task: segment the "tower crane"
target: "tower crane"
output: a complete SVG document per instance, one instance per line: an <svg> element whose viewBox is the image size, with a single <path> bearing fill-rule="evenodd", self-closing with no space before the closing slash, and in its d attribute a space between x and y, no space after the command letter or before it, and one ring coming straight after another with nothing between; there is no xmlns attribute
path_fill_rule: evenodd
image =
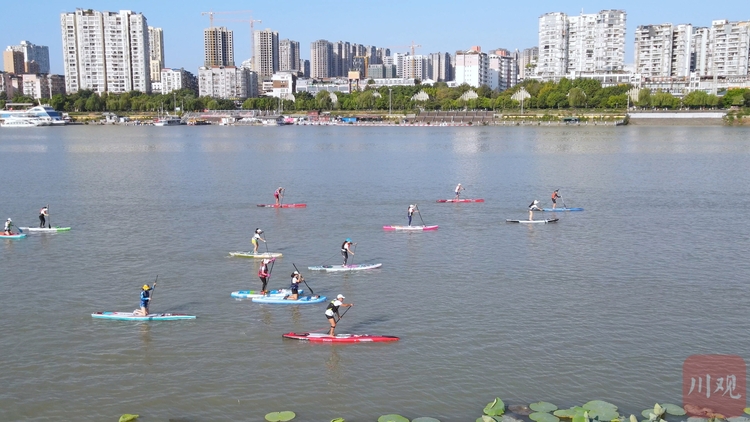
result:
<svg viewBox="0 0 750 422"><path fill-rule="evenodd" d="M241 14L248 13L252 14L252 11L246 10L242 11L233 11L213 12L215 11L201 12L201 16L207 15L209 16L210 22L210 27L212 28L213 27L214 15L217 14Z"/></svg>
<svg viewBox="0 0 750 422"><path fill-rule="evenodd" d="M415 80L415 68L414 63L415 49L417 48L421 48L422 46L412 41L410 45L402 46L388 46L388 48L410 48L411 54L411 78Z"/></svg>
<svg viewBox="0 0 750 422"><path fill-rule="evenodd" d="M254 31L254 23L260 23L263 21L259 20L252 19L252 14L250 19L224 19L220 18L215 20L224 21L245 22L250 24L250 30L251 60L253 68L253 71L257 71L256 67L255 58L255 54Z"/></svg>

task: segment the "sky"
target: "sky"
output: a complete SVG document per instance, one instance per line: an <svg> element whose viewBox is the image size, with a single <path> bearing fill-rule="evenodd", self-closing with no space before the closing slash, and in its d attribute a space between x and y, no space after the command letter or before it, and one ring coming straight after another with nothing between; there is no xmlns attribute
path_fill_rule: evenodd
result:
<svg viewBox="0 0 750 422"><path fill-rule="evenodd" d="M595 1L543 0L529 1L483 0L367 0L280 0L253 2L245 0L198 1L148 0L37 0L32 7L14 7L0 27L0 47L19 44L22 40L49 47L51 73L63 74L60 13L73 12L78 8L106 11L130 10L144 14L150 26L161 27L164 33L165 67L185 69L195 74L203 63L203 29L209 27L209 17L200 13L214 11L214 26L225 26L234 31L235 59L237 66L251 55L250 23L222 19L249 20L251 13L218 13L252 10L252 18L263 22L255 24L255 29L271 29L279 33L279 39L289 39L300 42L301 58L310 59L310 43L316 40L341 41L391 48L391 52L407 52L412 42L422 46L414 51L418 54L462 51L478 45L485 51L500 48L521 50L538 45L538 17L546 13L561 12L571 15L594 13L604 9L621 9L627 12L626 65L633 62L634 29L640 25L671 23L676 24L689 23L695 26L710 26L712 20L750 21L750 0L725 0L714 2L663 0Z"/></svg>

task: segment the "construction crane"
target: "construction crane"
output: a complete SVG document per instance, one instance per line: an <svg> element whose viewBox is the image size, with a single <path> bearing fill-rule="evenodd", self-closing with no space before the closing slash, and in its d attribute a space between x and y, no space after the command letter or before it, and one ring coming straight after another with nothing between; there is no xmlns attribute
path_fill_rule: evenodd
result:
<svg viewBox="0 0 750 422"><path fill-rule="evenodd" d="M245 22L250 24L250 34L251 56L251 61L253 68L252 70L257 72L255 61L255 55L254 32L254 23L260 23L263 21L259 20L252 19L252 15L250 19L222 19L220 18L215 20L226 21Z"/></svg>
<svg viewBox="0 0 750 422"><path fill-rule="evenodd" d="M421 48L422 46L412 41L410 45L402 46L389 46L386 48L410 48L411 52L411 78L415 80L415 67L414 63L415 59L415 49L417 48Z"/></svg>
<svg viewBox="0 0 750 422"><path fill-rule="evenodd" d="M210 22L210 27L213 28L214 15L217 14L241 14L248 13L252 14L252 11L246 10L244 11L234 11L216 12L212 11L206 12L201 12L201 16L207 15L209 16Z"/></svg>

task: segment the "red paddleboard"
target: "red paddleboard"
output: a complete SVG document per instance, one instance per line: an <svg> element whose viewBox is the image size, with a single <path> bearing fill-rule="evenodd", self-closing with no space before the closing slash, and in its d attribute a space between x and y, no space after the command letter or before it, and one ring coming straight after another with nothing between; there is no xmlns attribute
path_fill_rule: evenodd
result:
<svg viewBox="0 0 750 422"><path fill-rule="evenodd" d="M307 206L307 204L302 203L300 204L283 204L279 205L273 204L259 204L256 206L261 207L282 208L303 208Z"/></svg>
<svg viewBox="0 0 750 422"><path fill-rule="evenodd" d="M290 332L281 336L284 338L314 342L329 343L346 343L369 342L389 342L398 341L400 337L392 336L360 334L338 334L332 337L327 334L319 333L296 333Z"/></svg>
<svg viewBox="0 0 750 422"><path fill-rule="evenodd" d="M435 202L440 203L478 203L485 202L485 200L483 199L440 199Z"/></svg>

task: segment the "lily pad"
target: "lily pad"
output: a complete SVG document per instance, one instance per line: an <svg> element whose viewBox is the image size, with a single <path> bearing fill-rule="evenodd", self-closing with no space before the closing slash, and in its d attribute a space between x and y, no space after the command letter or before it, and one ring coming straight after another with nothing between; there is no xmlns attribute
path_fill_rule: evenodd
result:
<svg viewBox="0 0 750 422"><path fill-rule="evenodd" d="M530 419L537 422L559 422L559 418L550 414L551 413L541 412L536 412L529 415Z"/></svg>
<svg viewBox="0 0 750 422"><path fill-rule="evenodd" d="M410 421L406 418L400 415L394 414L388 414L390 415L385 415L381 416L378 418L378 422L408 422Z"/></svg>
<svg viewBox="0 0 750 422"><path fill-rule="evenodd" d="M573 422L588 422L587 417L588 416L583 413L577 413L573 416L572 421Z"/></svg>
<svg viewBox="0 0 750 422"><path fill-rule="evenodd" d="M332 420L330 421L332 422L345 422L344 418L336 418Z"/></svg>
<svg viewBox="0 0 750 422"><path fill-rule="evenodd" d="M593 419L597 419L600 421L613 421L620 418L620 416L618 412L609 408L602 408L594 410L589 412L589 417Z"/></svg>
<svg viewBox="0 0 750 422"><path fill-rule="evenodd" d="M686 412L681 406L673 404L663 404L662 406L665 410L667 414L675 416L682 416L686 414Z"/></svg>
<svg viewBox="0 0 750 422"><path fill-rule="evenodd" d="M486 406L483 410L484 413L489 416L500 416L504 414L505 410L505 404L500 398L496 398Z"/></svg>
<svg viewBox="0 0 750 422"><path fill-rule="evenodd" d="M541 401L542 402L538 402L530 404L529 407L536 412L552 412L559 409L558 408L558 407L552 403Z"/></svg>
<svg viewBox="0 0 750 422"><path fill-rule="evenodd" d="M580 413L574 408L571 408L567 409L560 409L553 412L553 416L554 415L560 418L566 418L570 419L574 417L577 413Z"/></svg>
<svg viewBox="0 0 750 422"><path fill-rule="evenodd" d="M659 419L664 414L665 410L662 406L657 403L654 406L653 410L653 414L657 416Z"/></svg>
<svg viewBox="0 0 750 422"><path fill-rule="evenodd" d="M483 415L481 417L476 420L476 422L499 422L499 419L491 416Z"/></svg>
<svg viewBox="0 0 750 422"><path fill-rule="evenodd" d="M272 412L266 415L265 416L265 420L271 422L285 422L290 421L296 417L296 413L289 411L283 411L281 412Z"/></svg>
<svg viewBox="0 0 750 422"><path fill-rule="evenodd" d="M532 409L527 406L523 405L509 405L507 409L516 414L524 416L527 416L534 412Z"/></svg>
<svg viewBox="0 0 750 422"><path fill-rule="evenodd" d="M649 419L651 414L653 413L653 409L652 408L650 409L646 409L641 412L641 415L645 418Z"/></svg>
<svg viewBox="0 0 750 422"><path fill-rule="evenodd" d="M592 411L604 409L609 409L613 411L617 411L617 406L607 402L599 400L592 400L582 406L586 410Z"/></svg>
<svg viewBox="0 0 750 422"><path fill-rule="evenodd" d="M749 414L750 414L750 408L744 408L743 411L744 409L744 413Z"/></svg>
<svg viewBox="0 0 750 422"><path fill-rule="evenodd" d="M631 422L638 422L638 420L635 415L631 414L629 420Z"/></svg>
<svg viewBox="0 0 750 422"><path fill-rule="evenodd" d="M412 422L440 422L439 420L434 418L428 417L418 417L420 418L413 419Z"/></svg>
<svg viewBox="0 0 750 422"><path fill-rule="evenodd" d="M140 415L128 414L123 414L119 419L119 421L117 422L131 422L136 420L139 416Z"/></svg>

